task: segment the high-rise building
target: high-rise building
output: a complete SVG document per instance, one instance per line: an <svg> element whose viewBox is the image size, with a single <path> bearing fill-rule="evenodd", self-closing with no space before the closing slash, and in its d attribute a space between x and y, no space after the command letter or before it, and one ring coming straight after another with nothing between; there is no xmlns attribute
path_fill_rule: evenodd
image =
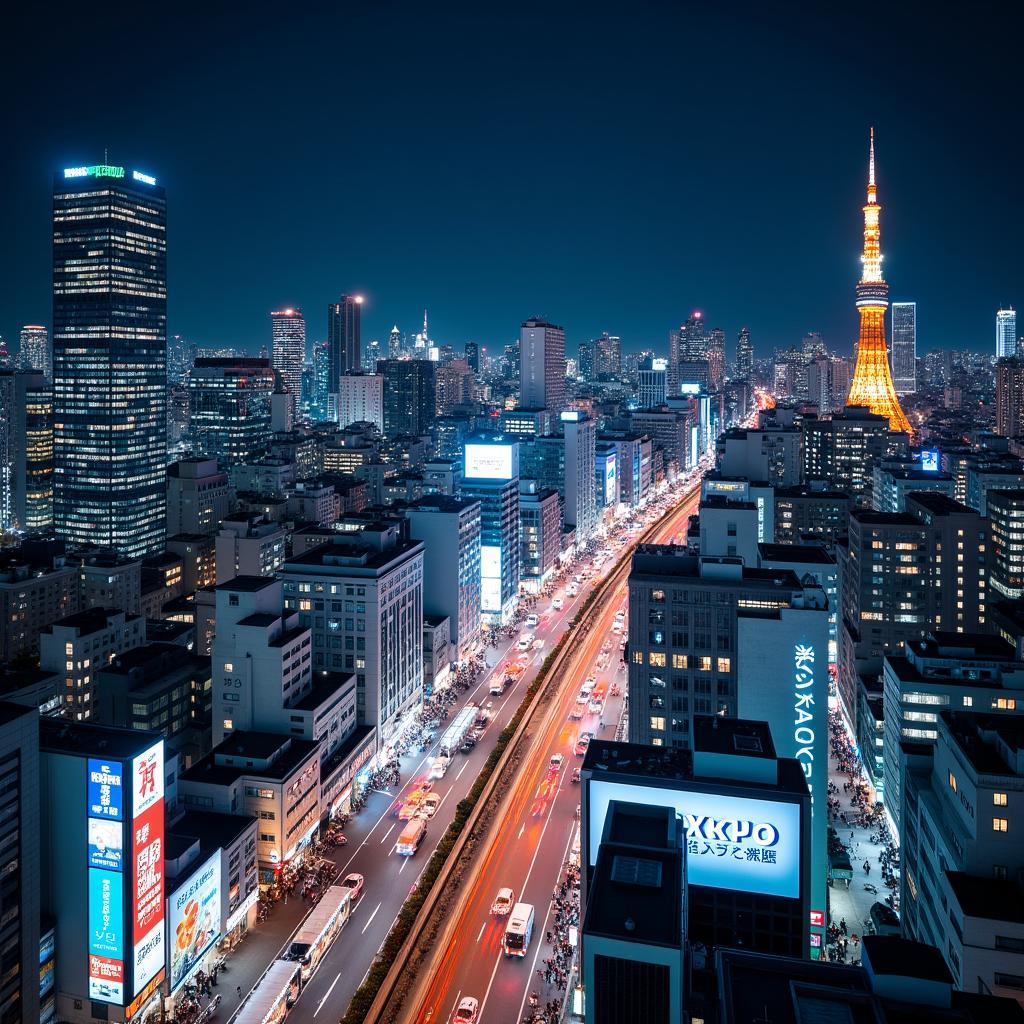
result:
<svg viewBox="0 0 1024 1024"><path fill-rule="evenodd" d="M565 330L540 318L525 320L521 326L519 352L519 369L520 385L519 406L526 408L548 409L555 415L565 408L566 389Z"/></svg>
<svg viewBox="0 0 1024 1024"><path fill-rule="evenodd" d="M37 532L48 529L52 524L53 467L51 392L41 371L0 370L0 529L7 531Z"/></svg>
<svg viewBox="0 0 1024 1024"><path fill-rule="evenodd" d="M402 335L396 324L389 333L388 354L388 359L397 359L402 355L403 349L403 342Z"/></svg>
<svg viewBox="0 0 1024 1024"><path fill-rule="evenodd" d="M52 358L48 331L45 326L37 325L27 325L21 328L19 353L21 366L25 369L33 369L42 373L48 383L52 378Z"/></svg>
<svg viewBox="0 0 1024 1024"><path fill-rule="evenodd" d="M996 318L996 358L1003 358L1011 357L1017 355L1017 344L1016 311L1011 307L997 311Z"/></svg>
<svg viewBox="0 0 1024 1024"><path fill-rule="evenodd" d="M575 528L577 544L585 544L595 532L598 522L595 470L597 423L578 410L568 410L561 413L561 424L564 436L564 494L563 517L566 525Z"/></svg>
<svg viewBox="0 0 1024 1024"><path fill-rule="evenodd" d="M726 345L725 332L720 328L716 327L711 329L708 335L706 356L709 366L709 390L716 392L720 390L724 379L725 367L725 355Z"/></svg>
<svg viewBox="0 0 1024 1024"><path fill-rule="evenodd" d="M692 360L704 359L708 356L703 316L700 311L694 311L686 322L677 330L670 331L667 381L668 397L675 397L679 395L680 373L680 363Z"/></svg>
<svg viewBox="0 0 1024 1024"><path fill-rule="evenodd" d="M596 380L596 346L593 340L580 341L577 363L578 379L588 383Z"/></svg>
<svg viewBox="0 0 1024 1024"><path fill-rule="evenodd" d="M266 359L241 358L197 358L189 379L189 395L190 411L189 434L195 454L207 458L216 458L224 468L252 460L266 453L271 438L271 397L275 388L275 372Z"/></svg>
<svg viewBox="0 0 1024 1024"><path fill-rule="evenodd" d="M198 352L197 346L182 335L173 335L168 342L168 381L173 384L181 384L186 382Z"/></svg>
<svg viewBox="0 0 1024 1024"><path fill-rule="evenodd" d="M667 360L655 358L647 358L641 362L638 371L639 382L638 387L638 409L654 409L664 405L667 397Z"/></svg>
<svg viewBox="0 0 1024 1024"><path fill-rule="evenodd" d="M470 341L465 343L464 348L464 353L465 359L469 367L475 374L479 374L480 370L480 348L477 342Z"/></svg>
<svg viewBox="0 0 1024 1024"><path fill-rule="evenodd" d="M612 336L604 331L601 336L593 341L595 356L595 373L598 380L609 380L618 377L621 373L621 339L617 336Z"/></svg>
<svg viewBox="0 0 1024 1024"><path fill-rule="evenodd" d="M54 523L58 536L73 544L98 545L136 556L162 548L165 538L165 472L167 459L166 204L164 189L149 175L115 166L70 167L55 175L53 190L53 305Z"/></svg>
<svg viewBox="0 0 1024 1024"><path fill-rule="evenodd" d="M231 497L228 474L218 468L216 459L187 459L171 464L167 471L167 530L169 538L182 534L193 536L213 536L229 512Z"/></svg>
<svg viewBox="0 0 1024 1024"><path fill-rule="evenodd" d="M895 391L898 396L912 394L917 391L916 371L916 302L893 302L892 307L892 324L891 369Z"/></svg>
<svg viewBox="0 0 1024 1024"><path fill-rule="evenodd" d="M343 428L355 422L372 422L380 432L384 430L384 380L381 375L368 373L346 373L340 378L338 397L338 424Z"/></svg>
<svg viewBox="0 0 1024 1024"><path fill-rule="evenodd" d="M285 390L292 395L297 406L301 399L301 383L306 347L306 337L305 322L300 309L294 308L288 308L271 312L272 338L272 366L280 375Z"/></svg>
<svg viewBox="0 0 1024 1024"><path fill-rule="evenodd" d="M438 416L447 416L454 412L457 407L467 405L472 402L474 377L466 359L456 359L437 367L435 376L436 388L436 408Z"/></svg>
<svg viewBox="0 0 1024 1024"><path fill-rule="evenodd" d="M557 490L540 486L536 480L521 479L519 493L520 517L520 577L522 586L531 593L538 593L557 565L561 549L562 525L562 502Z"/></svg>
<svg viewBox="0 0 1024 1024"><path fill-rule="evenodd" d="M1018 437L1024 434L1024 362L1015 357L998 359L996 370L996 424L995 429L996 433L1005 437Z"/></svg>
<svg viewBox="0 0 1024 1024"><path fill-rule="evenodd" d="M378 361L384 357L382 351L380 341L376 339L371 339L367 344L363 359L363 371L371 373L375 372Z"/></svg>
<svg viewBox="0 0 1024 1024"><path fill-rule="evenodd" d="M891 429L911 433L910 424L898 401L889 365L885 325L885 312L888 305L888 285L883 278L880 245L880 211L875 180L874 135L871 128L867 203L864 207L864 240L862 276L857 286L857 304L860 320L860 327L854 378L847 401L849 405L869 406L871 412L887 417Z"/></svg>
<svg viewBox="0 0 1024 1024"><path fill-rule="evenodd" d="M330 351L327 342L314 344L312 352L312 367L313 381L312 402L316 415L322 419L327 417L330 391L329 377L330 361L329 355Z"/></svg>
<svg viewBox="0 0 1024 1024"><path fill-rule="evenodd" d="M987 514L991 521L992 539L991 580L993 588L1005 596L1016 599L1024 596L1024 489L1008 489L1004 490L990 490L987 495Z"/></svg>
<svg viewBox="0 0 1024 1024"><path fill-rule="evenodd" d="M329 392L335 394L338 390L338 383L342 373L358 371L361 367L361 310L364 299L362 295L342 295L339 302L330 304L328 308L328 334L329 366L328 370Z"/></svg>
<svg viewBox="0 0 1024 1024"><path fill-rule="evenodd" d="M738 378L750 381L753 374L753 348L749 328L742 327L737 335L736 360L736 370Z"/></svg>
<svg viewBox="0 0 1024 1024"><path fill-rule="evenodd" d="M429 434L436 414L436 363L426 359L404 360L389 360L380 360L378 369L383 378L383 415L384 433L389 436L408 434L419 436Z"/></svg>

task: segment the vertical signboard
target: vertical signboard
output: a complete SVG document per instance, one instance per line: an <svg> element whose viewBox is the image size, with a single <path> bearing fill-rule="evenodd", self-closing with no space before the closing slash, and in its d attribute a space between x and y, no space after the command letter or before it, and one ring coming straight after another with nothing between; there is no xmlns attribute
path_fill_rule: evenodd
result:
<svg viewBox="0 0 1024 1024"><path fill-rule="evenodd" d="M163 741L159 742L131 761L132 802L131 807L131 855L133 890L131 921L133 952L133 995L137 995L164 966L165 954L164 901L165 897L164 857L164 779Z"/></svg>
<svg viewBox="0 0 1024 1024"><path fill-rule="evenodd" d="M124 766L121 762L90 757L87 761L87 890L89 933L87 949L89 996L93 1001L123 1005L125 992L125 924L123 858L124 844Z"/></svg>

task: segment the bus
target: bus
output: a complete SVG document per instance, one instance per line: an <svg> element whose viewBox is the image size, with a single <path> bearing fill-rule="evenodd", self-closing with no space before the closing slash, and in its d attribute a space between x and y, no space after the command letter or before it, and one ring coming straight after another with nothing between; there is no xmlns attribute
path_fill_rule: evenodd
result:
<svg viewBox="0 0 1024 1024"><path fill-rule="evenodd" d="M525 957L532 937L534 921L534 906L526 903L517 903L512 909L503 939L503 949L506 956Z"/></svg>
<svg viewBox="0 0 1024 1024"><path fill-rule="evenodd" d="M272 963L237 1012L232 1024L281 1024L298 997L301 986L301 966L295 962L281 959Z"/></svg>
<svg viewBox="0 0 1024 1024"><path fill-rule="evenodd" d="M292 940L286 958L301 963L303 981L308 981L315 971L322 957L330 947L337 935L347 922L351 912L351 891L344 886L331 886L302 924Z"/></svg>
<svg viewBox="0 0 1024 1024"><path fill-rule="evenodd" d="M421 818L414 818L404 827L396 843L396 852L403 856L411 856L416 853L421 842L426 833L426 822Z"/></svg>

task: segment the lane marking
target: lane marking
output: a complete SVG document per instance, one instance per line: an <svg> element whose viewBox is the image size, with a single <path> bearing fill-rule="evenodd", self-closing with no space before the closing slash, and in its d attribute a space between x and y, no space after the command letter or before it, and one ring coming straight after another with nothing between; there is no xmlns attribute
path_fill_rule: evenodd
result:
<svg viewBox="0 0 1024 1024"><path fill-rule="evenodd" d="M410 858L407 856L403 858L403 863L399 870L399 874L402 872L409 862ZM403 902L404 904L404 899Z"/></svg>
<svg viewBox="0 0 1024 1024"><path fill-rule="evenodd" d="M469 765L469 761L467 759L456 776L456 782L460 779L463 773Z"/></svg>
<svg viewBox="0 0 1024 1024"><path fill-rule="evenodd" d="M485 921L481 926L476 942L479 943L483 935L486 928L487 922Z"/></svg>
<svg viewBox="0 0 1024 1024"><path fill-rule="evenodd" d="M395 822L383 837L381 838L380 843L383 844L398 825L398 822Z"/></svg>
<svg viewBox="0 0 1024 1024"><path fill-rule="evenodd" d="M525 831L526 823L525 825L525 821L521 826L521 827L517 836L517 839L521 839Z"/></svg>
<svg viewBox="0 0 1024 1024"><path fill-rule="evenodd" d="M331 994L341 976L341 972L340 971L321 1000L313 1014L314 1019L322 1008Z"/></svg>
<svg viewBox="0 0 1024 1024"><path fill-rule="evenodd" d="M382 904L381 900L368 919L361 932L361 934L365 934L373 920L376 915L380 909Z"/></svg>

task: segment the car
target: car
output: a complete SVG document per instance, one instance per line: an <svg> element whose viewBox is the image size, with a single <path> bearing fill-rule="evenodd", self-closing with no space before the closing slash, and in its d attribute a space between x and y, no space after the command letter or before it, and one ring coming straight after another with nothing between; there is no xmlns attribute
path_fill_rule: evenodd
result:
<svg viewBox="0 0 1024 1024"><path fill-rule="evenodd" d="M438 756L432 761L429 774L431 779L440 779L444 777L450 762L449 758L442 756Z"/></svg>
<svg viewBox="0 0 1024 1024"><path fill-rule="evenodd" d="M615 614L615 618L620 620L624 620L626 616L625 610L620 608Z"/></svg>
<svg viewBox="0 0 1024 1024"><path fill-rule="evenodd" d="M429 819L433 817L441 803L442 798L436 793L429 793L420 806L418 813L420 816Z"/></svg>
<svg viewBox="0 0 1024 1024"><path fill-rule="evenodd" d="M566 588L566 595L572 598L576 597L578 593L578 589L575 585L571 585Z"/></svg>
<svg viewBox="0 0 1024 1024"><path fill-rule="evenodd" d="M463 997L460 1001L450 1020L452 1024L478 1024L479 1016L479 1003L477 999L472 997Z"/></svg>
<svg viewBox="0 0 1024 1024"><path fill-rule="evenodd" d="M570 720L579 721L584 717L585 705L576 702L571 708L568 716Z"/></svg>
<svg viewBox="0 0 1024 1024"><path fill-rule="evenodd" d="M352 900L357 899L362 894L365 880L363 875L358 873L349 873L341 883L341 887L348 889Z"/></svg>
<svg viewBox="0 0 1024 1024"><path fill-rule="evenodd" d="M510 912L515 903L515 894L513 889L509 887L499 889L491 908L491 913L496 916L507 916Z"/></svg>
<svg viewBox="0 0 1024 1024"><path fill-rule="evenodd" d="M579 783L581 780L581 769L577 767L573 769L572 776L572 783Z"/></svg>
<svg viewBox="0 0 1024 1024"><path fill-rule="evenodd" d="M549 767L555 769L556 771L560 770L564 759L562 753L554 753L549 760Z"/></svg>
<svg viewBox="0 0 1024 1024"><path fill-rule="evenodd" d="M585 755L592 737L589 732L585 732L580 735L575 746L575 752L577 756L581 756Z"/></svg>
<svg viewBox="0 0 1024 1024"><path fill-rule="evenodd" d="M596 688L596 678L592 676L587 678L581 688L582 693L590 694Z"/></svg>
<svg viewBox="0 0 1024 1024"><path fill-rule="evenodd" d="M581 690L576 699L576 703L579 704L586 705L589 700L589 692L585 690Z"/></svg>
<svg viewBox="0 0 1024 1024"><path fill-rule="evenodd" d="M603 701L599 698L594 698L590 700L588 707L589 712L595 714L600 714L603 710Z"/></svg>
<svg viewBox="0 0 1024 1024"><path fill-rule="evenodd" d="M623 629L623 624L621 620L615 620L612 625L613 632L617 633L621 633Z"/></svg>
<svg viewBox="0 0 1024 1024"><path fill-rule="evenodd" d="M470 732L463 740L460 750L464 753L469 753L474 749L477 741Z"/></svg>
<svg viewBox="0 0 1024 1024"><path fill-rule="evenodd" d="M564 603L562 598L557 597L552 600L552 604L551 606L554 611L560 611L562 608Z"/></svg>
<svg viewBox="0 0 1024 1024"><path fill-rule="evenodd" d="M531 614L526 617L525 624L529 630L536 627L539 625L539 616L536 614Z"/></svg>
<svg viewBox="0 0 1024 1024"><path fill-rule="evenodd" d="M529 636L524 636L519 639L517 645L518 651L527 651L531 646L534 640Z"/></svg>

